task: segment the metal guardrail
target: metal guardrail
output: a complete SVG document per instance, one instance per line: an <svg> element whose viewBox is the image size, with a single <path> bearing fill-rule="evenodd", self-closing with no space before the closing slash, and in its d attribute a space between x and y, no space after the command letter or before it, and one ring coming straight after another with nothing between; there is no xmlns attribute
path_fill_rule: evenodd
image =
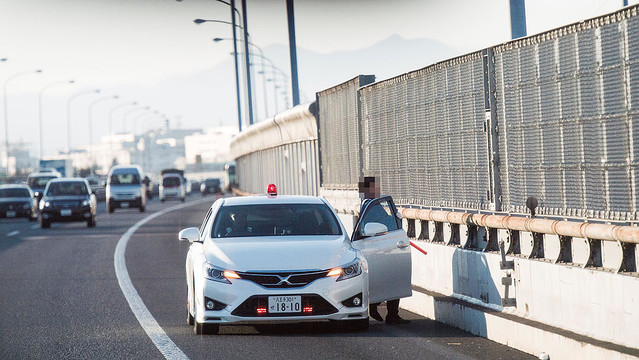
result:
<svg viewBox="0 0 639 360"><path fill-rule="evenodd" d="M580 265L585 268L604 268L602 256L603 252L603 242L616 242L622 251L618 263L612 270L619 272L637 274L636 246L639 242L639 227L536 218L518 216L485 214L399 207L398 211L408 222L408 236L413 238L438 242L486 251L501 251L505 254L526 256L530 258L546 259L544 248L544 241L558 241L559 250L553 260L557 263L574 264L572 249L573 239L581 239L588 244L588 259ZM529 253L522 255L521 242L524 232L532 242ZM416 233L416 220L420 221L420 234ZM485 245L480 249L479 240L483 238ZM449 225L448 229L444 229L444 224ZM465 239L460 235L466 233ZM505 248L507 242L509 248Z"/></svg>

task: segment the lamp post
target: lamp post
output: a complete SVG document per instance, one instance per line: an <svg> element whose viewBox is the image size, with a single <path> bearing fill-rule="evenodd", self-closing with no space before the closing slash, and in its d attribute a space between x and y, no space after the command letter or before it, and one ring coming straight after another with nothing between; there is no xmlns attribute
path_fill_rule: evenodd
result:
<svg viewBox="0 0 639 360"><path fill-rule="evenodd" d="M289 39L290 65L291 65L291 85L293 100L293 106L299 105L299 90L297 68L296 40L295 37L294 12L294 0L286 0L288 25Z"/></svg>
<svg viewBox="0 0 639 360"><path fill-rule="evenodd" d="M158 116L160 115L158 110L153 110L155 111L150 111L146 113L139 114L139 115L132 119L133 124L133 128L134 134L138 131L136 131L137 127L137 121L144 117L149 116Z"/></svg>
<svg viewBox="0 0 639 360"><path fill-rule="evenodd" d="M9 143L8 120L7 92L7 86L10 81L21 76L30 74L35 73L40 73L43 71L39 69L38 70L34 70L17 73L10 77L5 80L3 87L3 101L4 115L5 137L5 150L6 172L6 176L10 175L9 174Z"/></svg>
<svg viewBox="0 0 639 360"><path fill-rule="evenodd" d="M108 157L111 162L113 161L113 151L112 147L113 141L112 124L113 120L113 113L118 109L128 106L133 106L137 105L137 102L128 102L130 103L126 103L115 106L110 110L109 115L108 131L109 147L109 152Z"/></svg>
<svg viewBox="0 0 639 360"><path fill-rule="evenodd" d="M249 45L257 49L259 52L258 56L260 57L261 71L262 75L264 72L264 60L271 61L266 57L265 57L262 49L258 46L249 41ZM266 87L266 80L264 76L262 76L263 84L264 109L265 117L266 119L268 116L268 103ZM227 41L231 41L234 39L226 38L220 38L218 37L213 39L214 42ZM237 58L237 54L234 51L233 55Z"/></svg>
<svg viewBox="0 0 639 360"><path fill-rule="evenodd" d="M134 108L125 113L122 118L122 131L123 133L126 132L126 117L135 112L148 110L151 108L148 106L144 107L140 106L141 107ZM133 133L133 128L132 131Z"/></svg>
<svg viewBox="0 0 639 360"><path fill-rule="evenodd" d="M227 3L227 5L231 6L231 13L232 21L231 23L233 36L232 38L234 50L234 67L235 73L236 93L236 97L238 120L238 131L241 132L242 128L241 100L240 93L239 74L238 57L237 46L236 31L236 27L242 27L235 23L235 15L234 10L237 11L233 5ZM197 24L200 24L204 22L216 22L229 23L225 22L216 20L211 20L197 19L193 21Z"/></svg>
<svg viewBox="0 0 639 360"><path fill-rule="evenodd" d="M92 90L88 90L79 92L73 95L68 99L67 104L67 152L67 157L70 158L71 144L70 116L70 105L72 100L80 96L90 94L95 94L100 92L99 88Z"/></svg>
<svg viewBox="0 0 639 360"><path fill-rule="evenodd" d="M95 100L89 105L88 110L89 146L89 158L90 174L94 176L93 163L93 142L92 119L92 111L93 107L99 103L106 101L106 100L117 99L120 97L116 95L114 96L107 96L101 97Z"/></svg>
<svg viewBox="0 0 639 360"><path fill-rule="evenodd" d="M68 84L72 84L76 82L73 80L65 80L63 81L57 81L49 84L45 86L40 90L39 95L39 134L40 160L44 159L43 158L43 135L42 131L43 125L43 93L48 89L59 85Z"/></svg>

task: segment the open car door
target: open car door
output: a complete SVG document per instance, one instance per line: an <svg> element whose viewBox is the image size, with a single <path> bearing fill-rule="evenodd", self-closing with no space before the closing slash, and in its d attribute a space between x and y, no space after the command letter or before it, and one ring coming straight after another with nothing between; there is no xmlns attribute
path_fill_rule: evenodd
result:
<svg viewBox="0 0 639 360"><path fill-rule="evenodd" d="M368 263L369 271L369 303L378 303L384 301L412 296L411 283L411 254L410 243L406 233L402 228L400 218L397 214L396 208L390 195L368 201L362 210L352 236L352 246L362 251Z"/></svg>

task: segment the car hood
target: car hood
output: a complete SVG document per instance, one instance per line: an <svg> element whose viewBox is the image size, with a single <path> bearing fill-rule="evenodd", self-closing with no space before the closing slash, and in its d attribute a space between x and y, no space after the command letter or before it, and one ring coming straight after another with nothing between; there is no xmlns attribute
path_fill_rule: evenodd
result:
<svg viewBox="0 0 639 360"><path fill-rule="evenodd" d="M0 203L4 203L23 202L28 203L26 202L30 202L33 200L30 198L20 197L16 197L14 198L0 198Z"/></svg>
<svg viewBox="0 0 639 360"><path fill-rule="evenodd" d="M71 196L46 196L44 199L47 201L70 201L74 200L76 201L80 201L88 199L88 195L75 195Z"/></svg>
<svg viewBox="0 0 639 360"><path fill-rule="evenodd" d="M308 236L255 237L243 238L215 239L215 241L206 241L204 249L206 258L212 265L236 271L271 271L294 270L323 270L346 264L356 258L356 251L350 245L350 241L343 235L337 236L322 236L314 239Z"/></svg>

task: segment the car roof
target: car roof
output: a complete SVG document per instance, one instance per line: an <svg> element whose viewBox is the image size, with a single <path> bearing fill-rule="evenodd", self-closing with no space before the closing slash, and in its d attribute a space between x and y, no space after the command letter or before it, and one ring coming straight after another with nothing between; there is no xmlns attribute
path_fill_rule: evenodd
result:
<svg viewBox="0 0 639 360"><path fill-rule="evenodd" d="M87 182L85 178L73 177L71 178L58 178L50 180L50 183L69 182L83 182L83 183Z"/></svg>
<svg viewBox="0 0 639 360"><path fill-rule="evenodd" d="M283 204L325 204L322 198L314 196L296 195L281 195L272 197L264 195L258 195L256 196L248 196L224 198L224 202L222 206L245 205L260 205Z"/></svg>
<svg viewBox="0 0 639 360"><path fill-rule="evenodd" d="M136 170L141 174L143 173L141 166L131 164L133 165L116 165L111 168L109 172L110 174L115 173L119 173L120 171L127 170L135 169Z"/></svg>
<svg viewBox="0 0 639 360"><path fill-rule="evenodd" d="M175 173L168 173L161 176L162 177L175 177L182 178L179 174Z"/></svg>
<svg viewBox="0 0 639 360"><path fill-rule="evenodd" d="M0 189L13 188L22 188L29 189L31 188L27 185L23 184L2 184L1 186L0 184Z"/></svg>
<svg viewBox="0 0 639 360"><path fill-rule="evenodd" d="M37 173L32 173L28 175L28 178L35 177L41 177L48 176L48 177L52 176L60 178L61 176L62 175L58 172L35 172Z"/></svg>

